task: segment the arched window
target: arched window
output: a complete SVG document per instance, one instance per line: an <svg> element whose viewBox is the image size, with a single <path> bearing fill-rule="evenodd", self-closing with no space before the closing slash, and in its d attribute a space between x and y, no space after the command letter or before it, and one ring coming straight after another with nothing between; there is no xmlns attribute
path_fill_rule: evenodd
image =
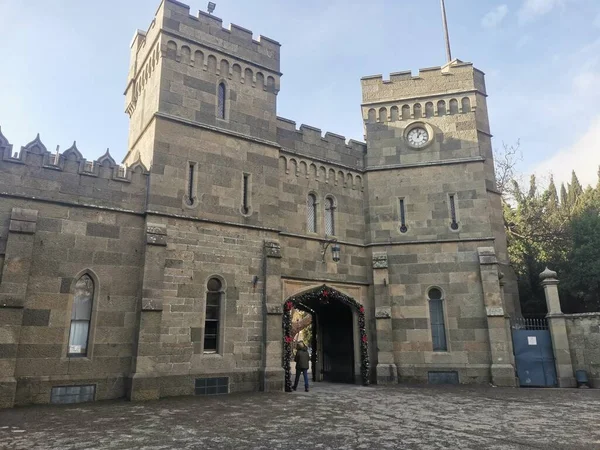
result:
<svg viewBox="0 0 600 450"><path fill-rule="evenodd" d="M307 232L317 233L317 199L315 194L309 194L307 198Z"/></svg>
<svg viewBox="0 0 600 450"><path fill-rule="evenodd" d="M326 235L331 236L335 236L336 232L335 231L335 210L336 208L334 199L331 197L327 197L325 201L325 231Z"/></svg>
<svg viewBox="0 0 600 450"><path fill-rule="evenodd" d="M225 83L221 82L218 87L218 102L217 117L221 119L225 119L226 117L226 88Z"/></svg>
<svg viewBox="0 0 600 450"><path fill-rule="evenodd" d="M433 347L433 351L447 351L447 343L445 329L445 325L443 301L443 292L438 288L433 288L428 291L429 302L430 318L432 338Z"/></svg>
<svg viewBox="0 0 600 450"><path fill-rule="evenodd" d="M425 108L425 114L426 118L430 118L434 116L434 107L432 102L427 102Z"/></svg>
<svg viewBox="0 0 600 450"><path fill-rule="evenodd" d="M471 102L469 98L467 97L466 97L462 99L462 113L467 113L471 112Z"/></svg>
<svg viewBox="0 0 600 450"><path fill-rule="evenodd" d="M438 111L438 116L443 116L447 114L446 106L446 102L444 100L440 100L437 105Z"/></svg>
<svg viewBox="0 0 600 450"><path fill-rule="evenodd" d="M68 356L87 356L87 351L90 329L94 291L94 283L92 279L89 275L85 274L79 278L75 284L70 326Z"/></svg>
<svg viewBox="0 0 600 450"><path fill-rule="evenodd" d="M207 282L206 304L205 311L204 343L203 345L204 353L217 353L219 349L220 321L221 303L223 292L223 284L218 278L214 277Z"/></svg>
<svg viewBox="0 0 600 450"><path fill-rule="evenodd" d="M458 102L456 99L451 99L450 102L450 114L453 115L457 114L459 113L459 109Z"/></svg>

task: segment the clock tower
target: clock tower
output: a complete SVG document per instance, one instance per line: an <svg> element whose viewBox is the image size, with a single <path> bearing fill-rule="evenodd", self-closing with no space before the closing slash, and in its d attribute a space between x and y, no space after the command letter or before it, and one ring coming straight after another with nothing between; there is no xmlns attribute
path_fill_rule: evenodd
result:
<svg viewBox="0 0 600 450"><path fill-rule="evenodd" d="M502 332L500 337L488 331L496 326L494 318L514 313L518 303L516 281L508 262L506 239L503 227L501 198L496 187L484 74L470 63L454 60L444 66L420 70L416 76L409 72L392 73L387 81L381 75L364 77L362 83L362 110L367 142L366 169L366 206L367 244L374 254L386 252L389 263L386 278L389 285L386 293L391 313L391 332L393 339L393 359L400 377L422 379L432 370L469 370L484 379L486 371L481 364L492 362L492 377L496 383L511 384L514 375L506 364L511 358L509 333ZM431 288L442 293L444 301L440 317L449 343L445 352L437 351L428 332L433 313L429 306ZM490 256L496 281L488 284L490 276L482 266L484 254ZM466 349L480 345L479 360ZM374 269L374 280L382 276ZM407 327L409 317L414 328Z"/></svg>

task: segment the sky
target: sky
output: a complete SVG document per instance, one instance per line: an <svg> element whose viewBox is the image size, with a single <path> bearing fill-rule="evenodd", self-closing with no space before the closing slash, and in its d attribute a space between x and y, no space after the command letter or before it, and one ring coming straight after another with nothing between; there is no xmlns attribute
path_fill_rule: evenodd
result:
<svg viewBox="0 0 600 450"><path fill-rule="evenodd" d="M600 0L446 0L453 56L472 63L486 73L489 111L495 149L519 141L523 158L518 168L523 175L534 173L546 180L551 172L558 182L569 182L573 168L583 184L595 184L600 163ZM48 150L66 150L76 139L79 150L89 159L99 158L108 147L117 162L126 154L128 117L124 112L124 91L129 61L129 45L136 29L147 29L160 0L105 0L101 2L74 0L0 0L0 128L16 150L31 141L39 133ZM438 0L217 0L215 15L222 18L224 26L234 23L282 43L281 70L283 74L277 115L351 138L364 141L360 107L360 77L409 70L445 64L445 51ZM190 0L191 12L206 8L206 1Z"/></svg>

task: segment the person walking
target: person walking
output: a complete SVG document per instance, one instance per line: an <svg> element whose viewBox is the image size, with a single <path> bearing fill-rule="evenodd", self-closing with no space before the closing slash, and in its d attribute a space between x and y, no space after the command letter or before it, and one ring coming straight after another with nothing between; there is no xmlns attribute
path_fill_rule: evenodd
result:
<svg viewBox="0 0 600 450"><path fill-rule="evenodd" d="M309 355L307 350L303 342L298 342L297 346L297 350L295 358L296 368L295 382L294 383L293 390L296 391L299 382L300 374L302 373L304 378L305 390L307 393L309 390L308 374L309 362Z"/></svg>

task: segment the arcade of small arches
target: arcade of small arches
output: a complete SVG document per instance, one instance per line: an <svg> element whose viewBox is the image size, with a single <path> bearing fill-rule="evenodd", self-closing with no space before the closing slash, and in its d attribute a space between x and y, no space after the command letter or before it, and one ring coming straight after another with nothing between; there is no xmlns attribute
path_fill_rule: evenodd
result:
<svg viewBox="0 0 600 450"><path fill-rule="evenodd" d="M166 46L166 52L164 56L181 63L207 71L243 84L247 82L251 83L251 86L276 94L279 90L276 79L272 76L265 76L262 72L245 65L241 65L237 63L230 63L229 60L215 53L210 52L206 49L202 50L192 46L192 48L186 45L179 47L175 41L169 40Z"/></svg>
<svg viewBox="0 0 600 450"><path fill-rule="evenodd" d="M388 112L388 107L382 107L378 109L372 108L368 110L367 123L376 123L391 122L415 119L437 117L448 115L465 114L473 111L472 103L470 97L465 97L460 100L453 98L446 102L446 100L440 100L436 103L432 102L426 102L424 108L421 103L416 103L412 105L404 104L401 108L397 106L392 106Z"/></svg>
<svg viewBox="0 0 600 450"><path fill-rule="evenodd" d="M355 190L363 191L364 188L363 183L362 176L352 173L348 171L336 170L332 168L328 168L323 165L318 165L313 162L303 160L293 157L280 156L280 162L287 175L291 173L297 176L305 176L307 180L311 178L317 181L321 181L327 184L341 185L349 188Z"/></svg>

